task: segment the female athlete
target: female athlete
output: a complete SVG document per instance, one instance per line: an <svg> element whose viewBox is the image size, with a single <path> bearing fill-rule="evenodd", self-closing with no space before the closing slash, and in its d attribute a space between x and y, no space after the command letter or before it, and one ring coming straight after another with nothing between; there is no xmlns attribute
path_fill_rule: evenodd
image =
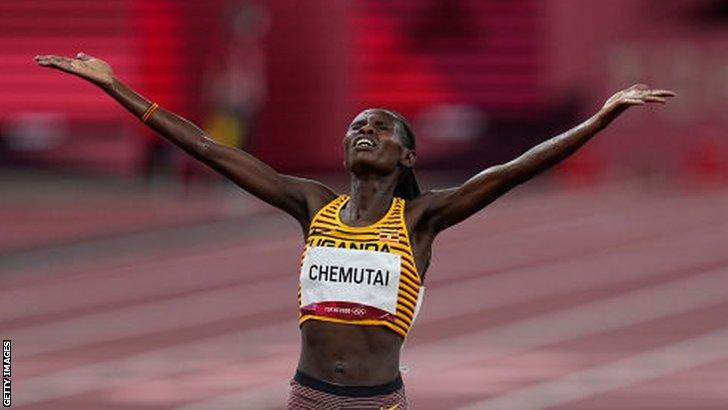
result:
<svg viewBox="0 0 728 410"><path fill-rule="evenodd" d="M438 233L466 219L508 191L571 155L630 106L664 102L675 93L638 84L613 94L595 115L573 129L539 144L512 161L485 169L457 187L420 193L413 171L416 157L414 134L403 116L386 109L367 109L355 117L343 139L345 166L352 177L348 194L339 195L323 184L312 180L281 174L244 151L216 143L195 125L147 100L118 80L108 63L80 52L76 58L53 56L36 56L37 64L73 74L98 86L132 113L168 140L260 199L288 213L300 223L305 241L299 284L299 321L303 344L297 370L291 385L288 407L292 409L384 408L401 410L407 407L399 366L400 349L421 304L425 274L430 260L432 243Z"/></svg>

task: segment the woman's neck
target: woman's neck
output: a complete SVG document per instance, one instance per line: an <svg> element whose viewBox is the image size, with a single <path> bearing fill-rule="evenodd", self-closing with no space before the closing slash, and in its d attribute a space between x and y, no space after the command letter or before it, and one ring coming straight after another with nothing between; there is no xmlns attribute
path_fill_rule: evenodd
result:
<svg viewBox="0 0 728 410"><path fill-rule="evenodd" d="M374 223L386 214L390 206L397 180L393 176L362 178L352 175L350 191L350 197L341 213L341 217L345 223L364 224L364 225Z"/></svg>

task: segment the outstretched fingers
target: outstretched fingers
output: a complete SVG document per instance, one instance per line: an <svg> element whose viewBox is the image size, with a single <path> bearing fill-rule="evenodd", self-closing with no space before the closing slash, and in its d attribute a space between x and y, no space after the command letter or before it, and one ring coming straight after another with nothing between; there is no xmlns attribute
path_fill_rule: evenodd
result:
<svg viewBox="0 0 728 410"><path fill-rule="evenodd" d="M672 91L668 90L661 89L657 89L655 90L651 90L651 94L654 96L663 97L675 97L676 93Z"/></svg>
<svg viewBox="0 0 728 410"><path fill-rule="evenodd" d="M647 92L643 98L645 102L654 102L664 104L667 102L667 97L673 97L676 95L673 91L665 90L657 89L659 90L651 90L647 91Z"/></svg>
<svg viewBox="0 0 728 410"><path fill-rule="evenodd" d="M665 104L670 97L677 96L672 90L658 89L651 89L647 84L635 84L627 88L622 90L613 95L605 104L605 108L613 109L621 106L623 109L630 106L643 105L650 103L654 103Z"/></svg>
<svg viewBox="0 0 728 410"><path fill-rule="evenodd" d="M644 97L644 101L649 102L666 103L666 98L651 95Z"/></svg>
<svg viewBox="0 0 728 410"><path fill-rule="evenodd" d="M77 64L78 60L66 57L59 56L55 55L46 55L42 56L37 56L35 59L39 65L61 70L68 73L77 74L79 70L79 68Z"/></svg>
<svg viewBox="0 0 728 410"><path fill-rule="evenodd" d="M40 65L60 68L64 68L66 67L70 68L70 59L64 57L53 55L45 55L41 56L37 56L35 59L38 63Z"/></svg>
<svg viewBox="0 0 728 410"><path fill-rule="evenodd" d="M641 84L636 84L628 90L623 101L629 104L637 104L642 105L645 103L659 103L663 104L667 102L667 97L673 97L677 94L669 90L644 88L648 86Z"/></svg>
<svg viewBox="0 0 728 410"><path fill-rule="evenodd" d="M53 64L52 59L53 56L45 55L39 55L34 58L37 63L42 66L49 66Z"/></svg>

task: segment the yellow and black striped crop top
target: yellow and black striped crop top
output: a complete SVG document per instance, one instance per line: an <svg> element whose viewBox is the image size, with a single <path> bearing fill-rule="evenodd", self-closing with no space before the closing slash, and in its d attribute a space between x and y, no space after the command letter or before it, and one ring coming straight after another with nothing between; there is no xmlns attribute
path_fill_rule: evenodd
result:
<svg viewBox="0 0 728 410"><path fill-rule="evenodd" d="M384 326L405 338L418 312L424 291L414 260L413 253L404 217L405 199L394 197L387 213L378 221L370 226L352 227L344 224L340 218L341 209L349 199L349 195L340 195L317 212L310 225L307 239L302 256L298 296L299 306L299 326L308 320L319 320L346 324Z"/></svg>

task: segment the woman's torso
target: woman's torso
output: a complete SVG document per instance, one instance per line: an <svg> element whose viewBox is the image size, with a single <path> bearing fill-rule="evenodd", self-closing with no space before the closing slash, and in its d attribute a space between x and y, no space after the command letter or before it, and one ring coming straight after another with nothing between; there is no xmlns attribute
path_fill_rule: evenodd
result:
<svg viewBox="0 0 728 410"><path fill-rule="evenodd" d="M403 339L401 335L383 326L363 326L352 324L333 323L317 320L307 320L301 324L302 348L298 368L302 372L321 380L344 385L358 386L385 384L396 378L399 373L399 356ZM425 232L414 229L421 214L416 202L406 201L403 211L405 227L409 238L411 252L419 277L423 278L428 264L432 240ZM375 223L379 218L369 222L363 221L348 221L339 213L340 222L353 227L364 228ZM341 208L337 208L337 212L341 212Z"/></svg>

